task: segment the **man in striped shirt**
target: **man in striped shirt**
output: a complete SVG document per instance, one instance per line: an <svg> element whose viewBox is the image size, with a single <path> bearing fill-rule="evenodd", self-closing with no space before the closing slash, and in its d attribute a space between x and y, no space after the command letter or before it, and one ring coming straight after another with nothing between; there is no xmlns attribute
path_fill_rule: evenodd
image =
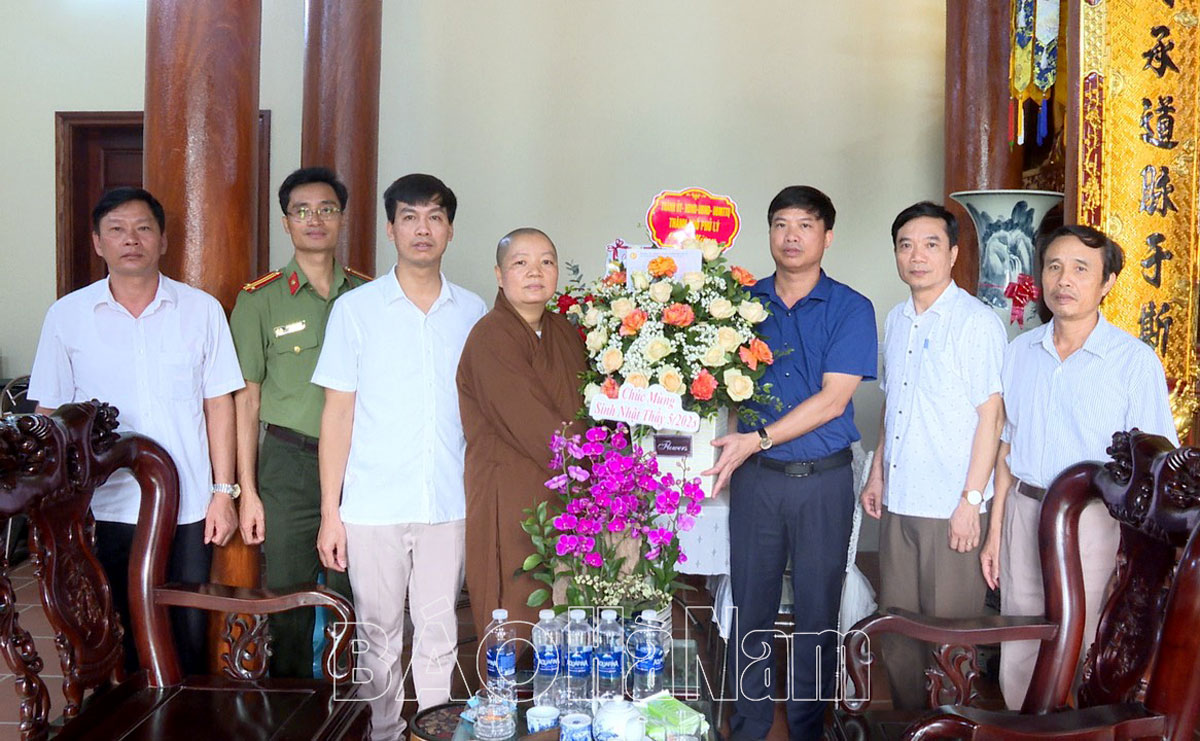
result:
<svg viewBox="0 0 1200 741"><path fill-rule="evenodd" d="M1044 605L1037 537L1039 512L1046 488L1064 468L1084 460L1105 460L1113 432L1136 428L1177 442L1162 365L1152 348L1107 321L1099 310L1101 301L1113 286L1125 260L1121 248L1102 232L1086 226L1064 225L1039 242L1042 290L1046 305L1054 315L1049 323L1018 336L1008 347L1001 376L1007 418L997 461L990 530L980 558L985 578L992 587L1001 586L1003 615L1041 615ZM1095 636L1103 594L1114 568L1120 530L1101 501L1094 501L1082 513L1079 530L1086 604L1085 651ZM1008 707L1019 709L1031 678L1039 641L1021 641L1002 644L1000 685Z"/></svg>

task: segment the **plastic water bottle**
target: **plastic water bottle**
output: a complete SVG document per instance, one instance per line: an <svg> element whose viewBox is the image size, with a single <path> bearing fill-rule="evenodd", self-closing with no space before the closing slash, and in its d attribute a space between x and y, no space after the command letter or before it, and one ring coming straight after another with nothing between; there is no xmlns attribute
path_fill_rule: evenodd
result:
<svg viewBox="0 0 1200 741"><path fill-rule="evenodd" d="M624 698L623 682L624 674L623 648L624 640L624 631L617 619L617 611L609 609L602 611L600 624L597 629L597 636L595 652L596 674L596 698L602 701Z"/></svg>
<svg viewBox="0 0 1200 741"><path fill-rule="evenodd" d="M514 695L516 654L514 641L515 633L512 626L508 624L508 612L504 609L495 609L492 613L492 622L488 625L485 636L487 676L486 681L487 688L492 695L506 699L512 699Z"/></svg>
<svg viewBox="0 0 1200 741"><path fill-rule="evenodd" d="M570 610L570 618L566 630L567 678L567 695L566 704L569 711L591 714L592 664L593 651L592 632L586 620L586 612L581 609Z"/></svg>
<svg viewBox="0 0 1200 741"><path fill-rule="evenodd" d="M633 666L633 686L631 692L634 701L643 700L656 694L663 689L663 673L664 651L660 626L656 618L656 611L647 609L641 613L641 623L630 638Z"/></svg>
<svg viewBox="0 0 1200 741"><path fill-rule="evenodd" d="M562 670L563 656L563 630L552 609L539 611L539 622L533 627L532 634L536 664L533 684L534 704L558 707L562 699L562 691L565 684L565 674Z"/></svg>

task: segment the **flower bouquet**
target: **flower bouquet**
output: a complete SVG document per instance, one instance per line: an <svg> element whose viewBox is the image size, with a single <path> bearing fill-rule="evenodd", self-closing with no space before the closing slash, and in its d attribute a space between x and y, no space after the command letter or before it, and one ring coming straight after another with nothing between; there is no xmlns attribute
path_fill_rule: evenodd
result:
<svg viewBox="0 0 1200 741"><path fill-rule="evenodd" d="M545 485L559 496L527 511L522 527L530 536L535 550L524 562L523 569L544 585L528 597L529 606L543 605L555 590L568 606L621 607L629 614L643 608L662 609L681 585L677 580L677 565L686 561L677 536L692 527L703 497L698 481L681 481L671 474L659 472L656 456L631 442L626 425L619 424L614 427L594 426L581 435L568 437L556 432L549 447L553 455L550 466L556 473Z"/></svg>

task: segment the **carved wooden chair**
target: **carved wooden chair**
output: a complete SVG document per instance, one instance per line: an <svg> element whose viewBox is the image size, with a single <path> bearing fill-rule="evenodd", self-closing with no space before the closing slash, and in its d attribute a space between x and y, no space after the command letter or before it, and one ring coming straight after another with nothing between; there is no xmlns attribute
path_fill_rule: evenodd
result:
<svg viewBox="0 0 1200 741"><path fill-rule="evenodd" d="M866 712L869 699L844 698L833 729L843 738L1027 738L1120 739L1146 737L1191 740L1200 707L1200 535L1195 534L1200 516L1200 448L1173 448L1167 439L1135 431L1114 434L1110 463L1077 463L1055 479L1044 501L1039 522L1040 551L1046 599L1046 617L939 620L897 610L863 620L846 638L847 672L856 687L866 686L871 659L870 638L889 631L934 643L938 670L927 670L930 706L937 709L914 714L897 711ZM1115 583L1102 613L1095 642L1087 655L1074 709L1067 706L1083 641L1083 594L1078 539L1079 514L1093 498L1101 498L1122 528ZM975 708L977 672L972 645L1019 639L1039 639L1042 643L1021 714Z"/></svg>
<svg viewBox="0 0 1200 741"><path fill-rule="evenodd" d="M10 416L0 419L0 515L27 512L31 522L31 553L45 611L55 633L66 699L59 739L184 738L203 732L215 738L366 738L370 723L367 703L355 700L355 686L347 680L354 666L348 650L354 616L351 604L338 594L317 585L291 592L199 585L165 584L168 553L177 518L179 487L176 467L162 446L140 435L116 435L117 410L104 403L65 404L52 416ZM130 468L141 487L142 497L129 572L130 610L142 672L124 677L121 627L113 606L109 586L93 552L94 526L88 507L95 488L120 468ZM264 679L269 646L265 614L311 606L329 607L338 617L326 630L329 641L324 658L331 681ZM0 651L16 676L23 739L43 739L49 736L49 694L40 674L44 665L28 632L20 627L5 562L0 570ZM183 677L172 640L167 607L191 607L229 614L225 625L231 650L223 655L223 676Z"/></svg>

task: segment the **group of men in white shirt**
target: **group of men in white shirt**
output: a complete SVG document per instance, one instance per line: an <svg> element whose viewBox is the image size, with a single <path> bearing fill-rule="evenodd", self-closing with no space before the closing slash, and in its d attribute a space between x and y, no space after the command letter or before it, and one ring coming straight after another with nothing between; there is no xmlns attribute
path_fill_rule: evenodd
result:
<svg viewBox="0 0 1200 741"><path fill-rule="evenodd" d="M456 603L463 579L465 499L463 489L464 442L454 379L461 349L472 326L487 310L482 298L446 280L439 266L452 235L457 198L436 176L413 174L397 179L384 194L388 236L398 251L394 269L338 298L332 307L312 382L326 389L319 448L321 523L316 545L324 567L350 573L360 636L371 646L359 658L371 679L359 696L371 700L374 739L398 738L404 733L401 653L406 596L416 635L411 666L419 704L424 708L448 700L457 647ZM46 415L63 404L97 398L118 408L121 431L144 434L163 444L180 469L181 502L168 579L195 583L208 581L212 545L225 545L238 527L234 393L245 385L223 309L212 296L160 274L158 262L167 249L164 209L151 193L139 188L119 188L104 194L92 212L94 248L109 268L107 277L58 300L47 312L31 375L29 395ZM137 662L128 615L128 563L141 494L128 472L119 472L97 489L91 507L97 522L96 552L109 579L125 631L125 661L132 670ZM195 610L173 611L175 641L187 673L205 672L205 614Z"/></svg>
<svg viewBox="0 0 1200 741"><path fill-rule="evenodd" d="M1037 535L1039 510L1047 488L1062 469L1082 460L1104 460L1114 432L1137 428L1177 442L1162 365L1152 348L1106 321L1099 308L1123 267L1123 250L1100 231L1085 226L1065 225L1044 236L1038 244L1042 296L1054 318L1007 343L1003 323L993 310L955 285L950 273L958 255L956 218L940 205L922 201L900 212L891 228L897 269L912 295L889 312L885 325L883 389L885 393L879 440L861 502L869 515L880 519L881 608L899 608L947 619L983 614L987 587L1000 587L1002 615L1039 615L1045 611ZM1084 509L1079 530L1084 576L1087 643L1095 634L1104 591L1114 569L1120 529L1098 500ZM882 647L897 706L920 707L927 703L924 674L930 652L919 643L899 637L887 637ZM1001 647L1000 684L1007 706L1019 709L1030 682L1038 641L1007 642Z"/></svg>

